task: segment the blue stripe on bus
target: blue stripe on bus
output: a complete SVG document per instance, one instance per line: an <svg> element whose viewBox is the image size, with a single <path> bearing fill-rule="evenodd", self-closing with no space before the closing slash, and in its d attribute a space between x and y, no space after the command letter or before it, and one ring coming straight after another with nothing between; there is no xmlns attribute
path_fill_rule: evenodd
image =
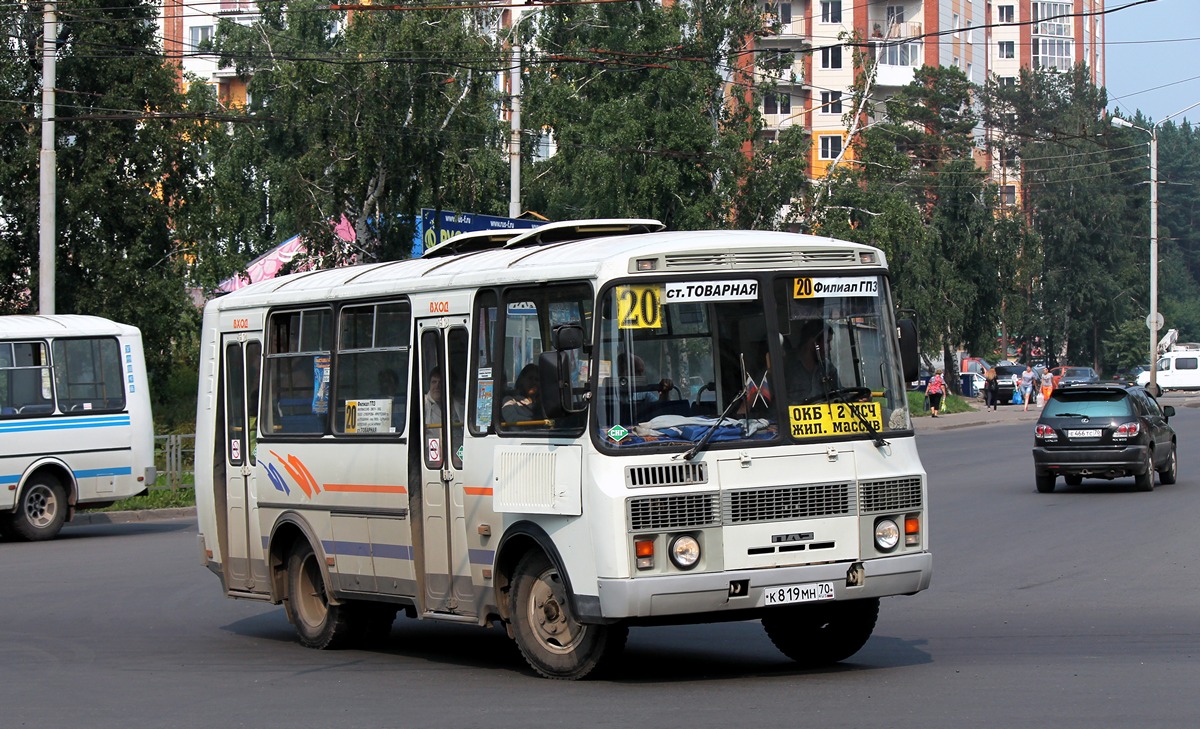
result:
<svg viewBox="0 0 1200 729"><path fill-rule="evenodd" d="M495 550L472 549L468 550L469 561L471 564L488 565L490 566L493 562L495 557Z"/></svg>
<svg viewBox="0 0 1200 729"><path fill-rule="evenodd" d="M73 470L72 472L76 479L83 478L109 476L132 475L132 467L127 467L115 467L79 470ZM8 475L0 475L0 485L18 484L23 474L10 474Z"/></svg>
<svg viewBox="0 0 1200 729"><path fill-rule="evenodd" d="M73 470L73 473L76 478L82 478L108 476L115 475L132 475L132 467L111 467L109 468L103 468L80 470Z"/></svg>
<svg viewBox="0 0 1200 729"><path fill-rule="evenodd" d="M335 540L322 541L323 548L327 555L335 555L365 557L369 556L374 557L407 560L414 560L414 551L412 545L382 544L372 544L360 542L351 542ZM494 562L495 555L494 550L470 549L468 553L470 564L490 565ZM268 546L269 538L265 535L262 539L262 545L265 550Z"/></svg>
<svg viewBox="0 0 1200 729"><path fill-rule="evenodd" d="M10 433L61 430L66 430L120 426L127 426L131 424L131 418L127 415L108 418L64 418L51 421L41 420L36 422L0 423L0 433Z"/></svg>

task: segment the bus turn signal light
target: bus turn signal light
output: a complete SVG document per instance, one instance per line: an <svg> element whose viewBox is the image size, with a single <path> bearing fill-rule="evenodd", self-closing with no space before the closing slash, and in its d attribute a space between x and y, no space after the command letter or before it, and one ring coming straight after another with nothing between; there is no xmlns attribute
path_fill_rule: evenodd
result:
<svg viewBox="0 0 1200 729"><path fill-rule="evenodd" d="M919 517L915 516L909 516L904 519L905 542L905 546L920 546L920 526Z"/></svg>
<svg viewBox="0 0 1200 729"><path fill-rule="evenodd" d="M637 568L641 570L654 568L654 545L655 543L653 539L639 539L635 541L635 552L637 559Z"/></svg>

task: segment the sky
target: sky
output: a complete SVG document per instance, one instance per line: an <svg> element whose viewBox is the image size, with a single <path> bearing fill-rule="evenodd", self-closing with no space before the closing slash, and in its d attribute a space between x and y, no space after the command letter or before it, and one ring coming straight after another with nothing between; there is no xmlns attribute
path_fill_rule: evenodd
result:
<svg viewBox="0 0 1200 729"><path fill-rule="evenodd" d="M1200 0L1156 0L1139 4L1139 0L1106 0L1105 9L1111 11L1106 15L1105 28L1107 36L1106 83L1110 110L1119 111L1122 116L1132 117L1139 109L1156 124L1170 117L1178 124L1186 120L1195 125L1200 124L1200 65L1196 62L1200 55ZM1173 115L1193 104L1199 104L1195 108L1178 115Z"/></svg>

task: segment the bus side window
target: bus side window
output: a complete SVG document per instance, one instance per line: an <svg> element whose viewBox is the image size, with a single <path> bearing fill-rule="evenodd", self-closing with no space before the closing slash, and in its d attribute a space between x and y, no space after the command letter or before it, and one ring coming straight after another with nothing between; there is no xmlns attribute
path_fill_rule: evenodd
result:
<svg viewBox="0 0 1200 729"><path fill-rule="evenodd" d="M123 368L121 359L119 342L112 338L90 338L86 339L58 339L53 342L54 378L59 409L63 412L78 413L84 412L122 410L125 406Z"/></svg>
<svg viewBox="0 0 1200 729"><path fill-rule="evenodd" d="M329 402L330 346L332 313L327 309L311 309L303 311L278 312L271 316L269 349L266 362L268 391L265 410L271 420L264 428L264 433L289 434L319 434L324 432Z"/></svg>
<svg viewBox="0 0 1200 729"><path fill-rule="evenodd" d="M407 397L403 383L407 380L411 323L411 310L407 300L385 303L345 306L339 314L338 362L333 432L344 434L398 434L404 431Z"/></svg>

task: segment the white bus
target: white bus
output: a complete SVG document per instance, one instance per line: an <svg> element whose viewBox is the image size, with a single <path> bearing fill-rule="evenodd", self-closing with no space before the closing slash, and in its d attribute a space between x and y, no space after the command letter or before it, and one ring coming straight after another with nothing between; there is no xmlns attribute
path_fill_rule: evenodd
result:
<svg viewBox="0 0 1200 729"><path fill-rule="evenodd" d="M146 491L155 480L153 424L139 329L98 317L77 315L0 315L0 498L0 533L9 538L29 541L53 539L78 508L97 508Z"/></svg>
<svg viewBox="0 0 1200 729"><path fill-rule="evenodd" d="M915 326L894 320L885 257L872 247L810 236L770 232L662 232L657 220L555 222L533 230L454 238L417 259L298 274L260 283L208 303L204 315L196 446L199 547L228 596L282 603L303 644L320 649L386 637L398 610L412 618L504 626L534 670L551 678L581 678L619 654L631 625L759 619L781 652L807 666L849 658L869 640L882 597L918 593L931 581L925 473L917 454L904 383L916 376Z"/></svg>

